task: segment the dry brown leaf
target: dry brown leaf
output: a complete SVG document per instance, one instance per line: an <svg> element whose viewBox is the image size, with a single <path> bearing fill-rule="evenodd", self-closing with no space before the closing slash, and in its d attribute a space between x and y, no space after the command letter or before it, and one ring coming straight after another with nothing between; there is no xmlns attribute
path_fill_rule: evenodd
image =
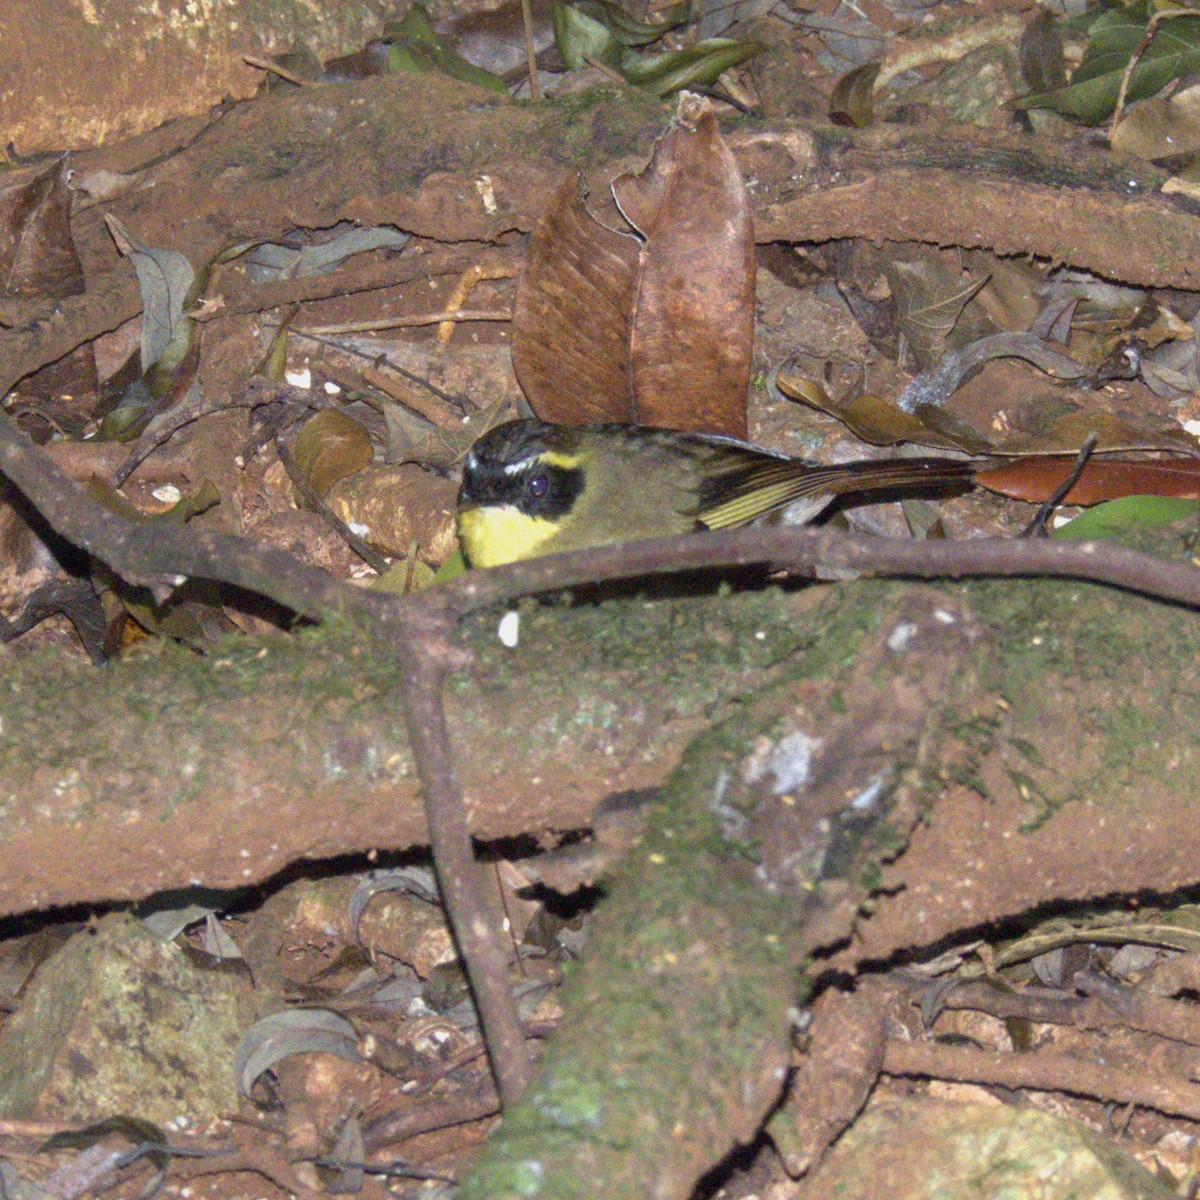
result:
<svg viewBox="0 0 1200 1200"><path fill-rule="evenodd" d="M1036 455L1075 453L1090 434L1096 435L1096 451L1164 450L1181 452L1194 455L1198 452L1197 440L1178 426L1163 428L1150 425L1138 425L1102 411L1089 411L1080 409L1056 416L1047 428L1017 433L996 445L993 452L1003 455Z"/></svg>
<svg viewBox="0 0 1200 1200"><path fill-rule="evenodd" d="M324 498L337 482L360 471L372 462L374 453L371 436L362 424L337 409L324 408L308 420L298 433L292 450L296 464L302 476L318 497Z"/></svg>
<svg viewBox="0 0 1200 1200"><path fill-rule="evenodd" d="M582 201L580 176L574 175L559 187L531 235L517 291L512 324L512 354L516 375L535 413L545 420L566 423L634 420L633 393L629 361L630 330L639 248L636 238L608 229L593 218Z"/></svg>
<svg viewBox="0 0 1200 1200"><path fill-rule="evenodd" d="M755 252L749 204L738 167L720 133L707 101L684 93L674 125L656 145L646 168L636 176L626 175L613 180L612 191L624 217L644 236L631 349L636 415L641 423L744 437L753 333Z"/></svg>
<svg viewBox="0 0 1200 1200"><path fill-rule="evenodd" d="M1178 460L1141 461L1137 462L1093 460L1087 463L1079 479L1065 496L1063 504L1088 506L1127 496L1140 495L1168 496L1180 499L1200 499L1200 460L1189 458ZM975 480L979 486L1008 497L1034 503L1045 502L1067 478L1075 464L1075 456L1056 456L1024 459L978 473Z"/></svg>
<svg viewBox="0 0 1200 1200"><path fill-rule="evenodd" d="M454 550L456 543L454 520L456 485L451 481L430 474L414 464L395 466L372 465L337 483L328 496L329 507L347 524L365 529L364 536L369 543L391 556L404 556L410 543L417 541L421 559L436 563L444 561Z"/></svg>
<svg viewBox="0 0 1200 1200"><path fill-rule="evenodd" d="M883 446L909 442L941 449L955 449L970 454L990 454L992 447L988 440L973 429L944 410L922 405L916 413L905 412L892 401L869 392L837 399L831 396L822 385L811 379L781 371L776 376L776 385L781 393L838 419L862 440Z"/></svg>
<svg viewBox="0 0 1200 1200"><path fill-rule="evenodd" d="M745 409L752 349L755 253L749 209L741 177L706 102L685 95L675 122L658 142L644 171L613 180L613 194L623 214L645 241L601 226L586 210L576 177L560 186L531 237L513 316L513 358L517 376L537 416L562 423L622 421L746 436Z"/></svg>

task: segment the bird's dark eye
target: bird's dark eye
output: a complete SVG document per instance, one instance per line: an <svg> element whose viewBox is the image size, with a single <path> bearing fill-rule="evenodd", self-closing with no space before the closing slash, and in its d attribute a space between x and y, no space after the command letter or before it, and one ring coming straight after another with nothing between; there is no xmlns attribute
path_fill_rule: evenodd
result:
<svg viewBox="0 0 1200 1200"><path fill-rule="evenodd" d="M530 496L536 499L545 496L550 486L550 478L547 472L538 472L529 477L526 484L526 488Z"/></svg>

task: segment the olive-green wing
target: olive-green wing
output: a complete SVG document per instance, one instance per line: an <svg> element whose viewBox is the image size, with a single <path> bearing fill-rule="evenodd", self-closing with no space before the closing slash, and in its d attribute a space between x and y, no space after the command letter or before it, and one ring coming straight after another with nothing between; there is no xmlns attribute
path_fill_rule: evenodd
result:
<svg viewBox="0 0 1200 1200"><path fill-rule="evenodd" d="M969 462L945 458L920 458L859 462L820 467L797 460L772 460L748 453L741 461L729 454L729 466L709 474L701 488L696 522L710 529L735 528L781 509L798 500L827 498L851 493L919 488L942 490L949 486L971 484L976 467Z"/></svg>

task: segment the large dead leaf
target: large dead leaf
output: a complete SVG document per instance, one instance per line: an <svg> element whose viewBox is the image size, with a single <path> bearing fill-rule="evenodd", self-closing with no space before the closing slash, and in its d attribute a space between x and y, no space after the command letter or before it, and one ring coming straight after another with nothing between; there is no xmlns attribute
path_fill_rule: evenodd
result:
<svg viewBox="0 0 1200 1200"><path fill-rule="evenodd" d="M1147 159L1170 158L1194 153L1200 149L1200 87L1193 85L1170 94L1149 97L1130 108L1111 134L1110 142L1114 150Z"/></svg>
<svg viewBox="0 0 1200 1200"><path fill-rule="evenodd" d="M742 178L705 102L684 96L676 122L658 143L644 172L615 179L612 190L623 214L644 241L604 227L586 211L576 178L561 185L531 237L513 314L513 356L516 373L537 415L558 422L625 421L746 436L745 409L753 336L754 243Z"/></svg>
<svg viewBox="0 0 1200 1200"><path fill-rule="evenodd" d="M545 420L568 423L631 419L634 403L629 357L631 322L639 247L634 237L610 230L591 217L580 193L580 178L574 175L559 187L531 235L517 291L512 326L512 352L515 372L535 412Z"/></svg>
<svg viewBox="0 0 1200 1200"><path fill-rule="evenodd" d="M71 197L63 161L59 159L37 175L18 184L0 188L0 293L15 296L44 296L58 298L81 294L85 288L83 271L70 228Z"/></svg>
<svg viewBox="0 0 1200 1200"><path fill-rule="evenodd" d="M64 298L83 294L85 287L84 272L70 227L71 199L65 162L62 158L22 183L0 187L0 295L31 297ZM88 343L25 379L20 386L22 427L41 442L54 430L80 433L90 414L90 401L96 394L98 383L93 346Z"/></svg>
<svg viewBox="0 0 1200 1200"><path fill-rule="evenodd" d="M644 423L746 436L745 409L752 347L755 257L752 223L743 180L706 101L684 95L673 127L656 145L649 164L640 174L617 177L611 189L624 217L645 237L633 327L632 351L636 420Z"/></svg>

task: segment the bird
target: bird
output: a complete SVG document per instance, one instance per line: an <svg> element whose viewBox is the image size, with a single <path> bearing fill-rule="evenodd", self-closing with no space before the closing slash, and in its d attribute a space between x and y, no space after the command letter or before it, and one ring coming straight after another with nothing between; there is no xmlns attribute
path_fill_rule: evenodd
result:
<svg viewBox="0 0 1200 1200"><path fill-rule="evenodd" d="M533 419L517 419L498 425L480 437L465 456L455 518L463 555L471 567L493 567L541 555L677 534L741 527L777 513L790 525L814 520L837 496L880 492L968 490L974 483L975 463L947 457L902 458L822 465L784 455L732 438L632 424L612 423L570 426Z"/></svg>

